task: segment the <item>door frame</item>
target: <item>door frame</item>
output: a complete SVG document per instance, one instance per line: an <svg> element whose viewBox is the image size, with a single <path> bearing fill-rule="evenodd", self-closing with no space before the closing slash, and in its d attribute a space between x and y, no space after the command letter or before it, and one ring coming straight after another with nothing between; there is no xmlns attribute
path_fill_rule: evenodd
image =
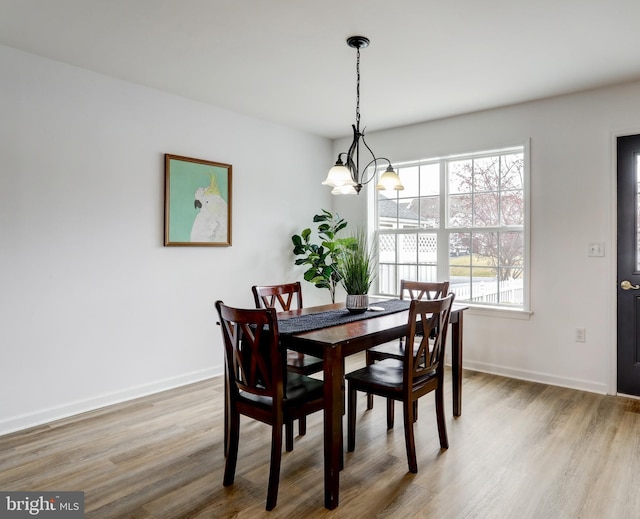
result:
<svg viewBox="0 0 640 519"><path fill-rule="evenodd" d="M609 377L607 393L611 395L618 395L617 390L617 351L618 347L617 342L617 294L618 290L617 283L617 261L616 261L618 241L617 232L617 214L618 210L617 197L617 138L632 135L640 135L640 127L633 129L615 131L611 133L611 184L610 193L612 233L611 248L610 254L608 254L610 267L609 271L609 282L611 287L608 298L608 313L607 320L609 321L611 349L609 359ZM633 398L639 398L629 395L624 395Z"/></svg>

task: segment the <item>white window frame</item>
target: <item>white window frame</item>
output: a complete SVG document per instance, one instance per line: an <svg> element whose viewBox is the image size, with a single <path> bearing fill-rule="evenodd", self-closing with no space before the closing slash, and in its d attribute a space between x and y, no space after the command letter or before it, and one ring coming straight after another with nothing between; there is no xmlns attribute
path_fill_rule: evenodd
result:
<svg viewBox="0 0 640 519"><path fill-rule="evenodd" d="M424 229L423 233L433 233L437 234L438 243L447 245L438 247L437 258L437 279L441 281L449 279L449 235L453 233L480 229L476 227L464 228L448 227L448 188L446 168L447 161L477 158L512 152L522 152L524 164L523 195L524 199L524 221L522 226L524 246L523 295L522 306L506 304L491 304L468 301L460 301L475 309L481 309L483 313L491 314L495 312L513 314L522 314L527 316L531 313L530 300L530 153L530 144L528 140L522 144L475 152L430 158L422 160L399 163L393 165L402 168L425 165L436 162L440 164L440 223L437 228L429 229ZM369 211L369 222L370 236L378 244L378 196L374 189L369 190L368 206L373 209ZM482 227L483 231L508 231L510 227L504 226L496 227ZM380 293L379 286L377 280L373 288L373 292ZM403 234L403 229L398 229L393 234ZM396 254L395 264L398 265L398 258ZM410 233L416 233L415 229L411 229ZM388 296L394 294L379 294L383 296ZM382 229L385 233L389 229Z"/></svg>

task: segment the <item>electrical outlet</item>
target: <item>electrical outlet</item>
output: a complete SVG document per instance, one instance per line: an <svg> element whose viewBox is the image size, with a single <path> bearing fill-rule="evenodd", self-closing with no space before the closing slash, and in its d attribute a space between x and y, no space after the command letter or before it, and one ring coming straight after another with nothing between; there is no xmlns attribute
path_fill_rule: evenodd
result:
<svg viewBox="0 0 640 519"><path fill-rule="evenodd" d="M575 331L575 341L578 342L586 342L586 332L585 328L576 328Z"/></svg>

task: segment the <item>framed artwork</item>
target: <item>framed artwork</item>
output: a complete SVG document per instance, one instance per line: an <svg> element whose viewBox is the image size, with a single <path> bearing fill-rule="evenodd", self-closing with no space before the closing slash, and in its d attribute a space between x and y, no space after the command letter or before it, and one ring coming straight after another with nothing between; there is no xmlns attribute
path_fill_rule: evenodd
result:
<svg viewBox="0 0 640 519"><path fill-rule="evenodd" d="M165 229L164 246L231 246L232 194L232 165L173 155L165 154Z"/></svg>

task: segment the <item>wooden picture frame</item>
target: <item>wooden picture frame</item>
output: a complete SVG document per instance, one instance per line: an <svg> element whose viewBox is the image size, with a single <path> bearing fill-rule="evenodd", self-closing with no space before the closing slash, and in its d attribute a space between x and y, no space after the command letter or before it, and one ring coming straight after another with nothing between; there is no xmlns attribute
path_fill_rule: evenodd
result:
<svg viewBox="0 0 640 519"><path fill-rule="evenodd" d="M232 212L232 165L169 154L165 154L165 201L164 246L231 246Z"/></svg>

